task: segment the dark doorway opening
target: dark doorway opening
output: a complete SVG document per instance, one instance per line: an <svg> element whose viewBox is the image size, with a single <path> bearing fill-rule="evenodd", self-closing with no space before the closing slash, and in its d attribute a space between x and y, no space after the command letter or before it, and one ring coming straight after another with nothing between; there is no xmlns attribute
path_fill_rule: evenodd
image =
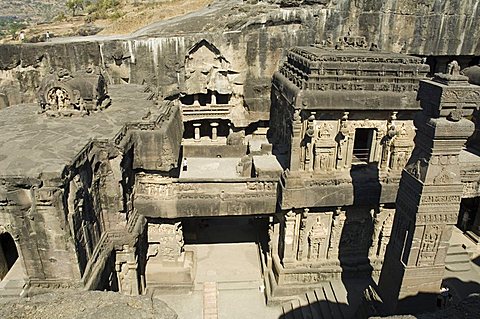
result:
<svg viewBox="0 0 480 319"><path fill-rule="evenodd" d="M248 216L227 217L199 218L189 218L182 221L185 240L185 244L205 244L228 243L235 243L258 242L262 241L267 234L268 228L268 217Z"/></svg>
<svg viewBox="0 0 480 319"><path fill-rule="evenodd" d="M353 150L353 157L352 164L363 164L371 162L371 152L372 144L376 130L371 128L357 128L355 131L354 145Z"/></svg>
<svg viewBox="0 0 480 319"><path fill-rule="evenodd" d="M13 266L19 257L15 242L12 237L9 233L0 234L0 280L2 280Z"/></svg>

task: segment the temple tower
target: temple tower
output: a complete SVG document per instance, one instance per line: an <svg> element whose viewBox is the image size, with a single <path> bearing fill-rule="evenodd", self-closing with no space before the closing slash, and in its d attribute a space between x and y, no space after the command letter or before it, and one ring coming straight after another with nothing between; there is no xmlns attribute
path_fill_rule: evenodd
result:
<svg viewBox="0 0 480 319"><path fill-rule="evenodd" d="M439 291L444 273L445 259L453 227L457 220L462 192L459 164L459 156L468 137L473 133L474 123L464 118L480 105L480 86L468 84L468 78L460 74L458 64L454 61L449 65L447 74L436 74L434 79L421 81L418 95L423 111L418 114L415 120L417 131L414 150L403 172L396 201L396 211L390 241L385 255L385 259L379 282L379 291L388 312L403 313L402 309L414 307L415 311L422 310L418 307L430 308L435 306L435 298Z"/></svg>

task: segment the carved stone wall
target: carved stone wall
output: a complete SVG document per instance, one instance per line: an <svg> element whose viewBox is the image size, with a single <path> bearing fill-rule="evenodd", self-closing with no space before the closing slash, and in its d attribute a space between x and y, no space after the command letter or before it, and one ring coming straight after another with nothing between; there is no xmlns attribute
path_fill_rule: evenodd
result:
<svg viewBox="0 0 480 319"><path fill-rule="evenodd" d="M433 81L426 80L421 83L419 94L423 110L416 118L417 135L415 139L415 148L402 174L396 204L397 209L391 233L391 240L385 255L385 261L379 283L379 288L383 299L390 312L402 307L402 299L420 294L430 296L432 308L443 278L445 259L453 226L457 220L463 188L461 182L459 163L459 154L469 136L473 133L474 123L461 117L470 113L479 103L470 101L469 97L478 94L480 87L468 84L467 78L460 75L458 63L452 63L449 68L449 74L438 74Z"/></svg>
<svg viewBox="0 0 480 319"><path fill-rule="evenodd" d="M135 206L144 216L168 218L177 217L239 215L250 215L271 213L275 211L277 199L277 182L276 178L254 179L249 180L241 179L225 180L213 183L209 180L183 181L173 178L165 177L154 174L138 174L135 195Z"/></svg>
<svg viewBox="0 0 480 319"><path fill-rule="evenodd" d="M306 208L301 212L290 211L286 213L281 224L282 229L280 238L282 251L276 252L281 256L284 267L292 269L305 267L322 269L322 267L330 265L338 265L347 259L352 263L364 264L367 259L369 250L374 251L376 256L379 249L388 243L389 235L388 231L389 223L386 218L390 215L382 208L373 219L371 211L368 207L348 207L347 210L337 209L333 211L313 212ZM392 209L389 213L393 215Z"/></svg>
<svg viewBox="0 0 480 319"><path fill-rule="evenodd" d="M318 208L287 211L282 217L278 224L273 224L269 235L271 241L270 245L269 282L272 288L270 295L276 297L295 294L315 286L320 282L351 277L363 277L378 276L383 260L383 255L391 235L391 227L395 210L391 205L387 208L383 205L374 208L358 206L340 207L335 209L318 211Z"/></svg>

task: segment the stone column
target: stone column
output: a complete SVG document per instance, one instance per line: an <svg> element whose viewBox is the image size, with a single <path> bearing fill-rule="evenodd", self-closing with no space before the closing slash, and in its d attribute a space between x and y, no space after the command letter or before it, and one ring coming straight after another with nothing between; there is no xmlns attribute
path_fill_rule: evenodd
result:
<svg viewBox="0 0 480 319"><path fill-rule="evenodd" d="M451 75L437 74L434 80L421 81L418 95L423 109L416 118L417 135L415 139L415 147L407 166L403 169L396 202L396 209L390 241L385 254L385 258L378 286L387 313L398 313L415 305L415 311L431 310L435 308L436 297L439 292L444 272L446 254L453 227L457 220L463 188L460 177L459 154L469 136L473 133L474 123L461 117L480 105L480 87L468 83L466 78L460 75L457 64L453 64Z"/></svg>
<svg viewBox="0 0 480 319"><path fill-rule="evenodd" d="M193 104L195 106L200 106L198 94L194 94L193 97L193 101L194 99Z"/></svg>
<svg viewBox="0 0 480 319"><path fill-rule="evenodd" d="M296 260L296 256L298 235L297 215L294 211L289 211L285 216L284 242L284 255L283 261L285 266L292 263Z"/></svg>
<svg viewBox="0 0 480 319"><path fill-rule="evenodd" d="M137 271L138 265L136 256L134 248L133 248L125 244L122 251L117 251L116 256L115 269L117 273L118 283L119 290L122 294L135 296L141 294L140 288L138 280L138 275Z"/></svg>
<svg viewBox="0 0 480 319"><path fill-rule="evenodd" d="M300 110L295 110L292 123L292 129L291 152L291 156L290 171L296 171L300 170L301 166L302 158L302 152L301 142L302 138L301 134L302 128L302 122L300 112Z"/></svg>
<svg viewBox="0 0 480 319"><path fill-rule="evenodd" d="M196 142L199 142L200 140L200 129L201 123L195 123L193 124L194 128L194 138Z"/></svg>
<svg viewBox="0 0 480 319"><path fill-rule="evenodd" d="M217 104L216 97L216 92L212 91L211 96L211 103L212 105L216 105Z"/></svg>
<svg viewBox="0 0 480 319"><path fill-rule="evenodd" d="M1 245L0 246L0 281L3 279L8 272L9 270L8 268L6 259Z"/></svg>
<svg viewBox="0 0 480 319"><path fill-rule="evenodd" d="M211 135L212 141L217 141L217 128L219 125L219 123L215 122L214 122L210 123L210 124L212 131L212 137Z"/></svg>

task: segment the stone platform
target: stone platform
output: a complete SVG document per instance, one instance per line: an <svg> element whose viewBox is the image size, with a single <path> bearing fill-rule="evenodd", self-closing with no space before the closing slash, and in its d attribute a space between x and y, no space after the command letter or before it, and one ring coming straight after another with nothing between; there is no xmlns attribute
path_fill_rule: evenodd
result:
<svg viewBox="0 0 480 319"><path fill-rule="evenodd" d="M0 137L0 176L20 176L38 178L40 174L54 174L58 176L64 169L91 140L112 140L126 123L142 121L146 114L152 111L155 102L146 99L151 95L144 92L144 87L140 85L112 85L109 89L109 94L112 100L112 105L102 112L92 114L82 117L48 117L44 114L38 114L39 107L35 104L16 105L0 110L0 126L2 130Z"/></svg>

